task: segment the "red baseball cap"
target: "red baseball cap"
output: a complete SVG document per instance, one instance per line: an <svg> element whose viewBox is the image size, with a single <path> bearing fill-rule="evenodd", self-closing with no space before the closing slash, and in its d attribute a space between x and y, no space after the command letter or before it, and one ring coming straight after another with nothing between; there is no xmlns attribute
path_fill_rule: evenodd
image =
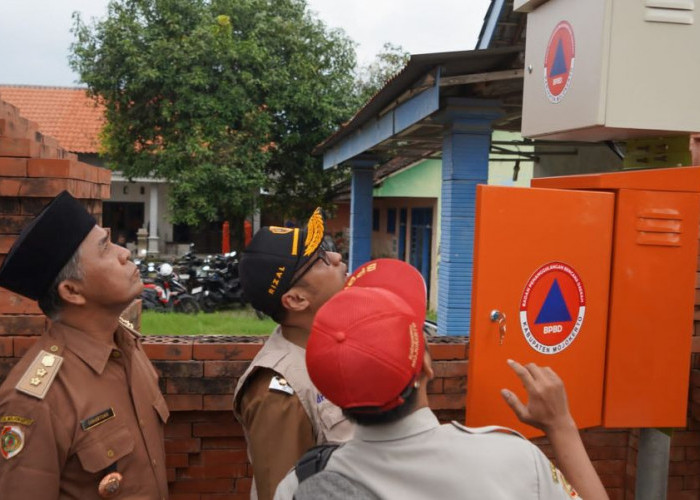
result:
<svg viewBox="0 0 700 500"><path fill-rule="evenodd" d="M345 289L332 297L320 308L315 317L306 351L306 363L311 380L324 396L343 409L357 408L363 411L385 412L402 404L410 391L417 376L421 372L425 345L422 331L426 310L426 287L422 275L412 266L396 259L378 259L364 264L348 278Z"/></svg>

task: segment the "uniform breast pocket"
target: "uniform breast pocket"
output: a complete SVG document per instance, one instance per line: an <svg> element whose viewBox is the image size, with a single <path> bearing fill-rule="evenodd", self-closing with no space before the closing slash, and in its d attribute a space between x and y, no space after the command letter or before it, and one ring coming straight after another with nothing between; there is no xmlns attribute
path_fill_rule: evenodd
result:
<svg viewBox="0 0 700 500"><path fill-rule="evenodd" d="M121 426L116 428L112 428L107 432L101 432L92 436L89 441L76 452L80 462L84 470L91 473L97 473L106 469L117 461L133 452L135 444L133 437L126 427Z"/></svg>

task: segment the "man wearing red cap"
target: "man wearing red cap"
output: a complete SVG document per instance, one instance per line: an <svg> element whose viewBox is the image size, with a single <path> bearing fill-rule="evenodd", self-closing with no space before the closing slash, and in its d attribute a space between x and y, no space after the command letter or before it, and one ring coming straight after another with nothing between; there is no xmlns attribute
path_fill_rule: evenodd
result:
<svg viewBox="0 0 700 500"><path fill-rule="evenodd" d="M51 325L10 372L0 390L0 497L27 500L69 498L91 499L104 498L165 499L168 495L163 432L169 413L158 386L157 375L139 343L139 335L120 319L120 314L141 292L143 286L137 268L129 259L129 250L111 243L109 232L96 224L95 220L76 199L64 190L23 230L0 267L0 286L37 301L41 309L52 321Z"/></svg>
<svg viewBox="0 0 700 500"><path fill-rule="evenodd" d="M233 413L244 428L254 475L251 498L271 499L279 482L306 450L317 444L345 441L351 437L353 426L342 414L340 409L322 396L310 381L305 364L305 349L314 315L323 304L344 286L347 269L339 254L323 247L324 223L321 211L317 208L305 228L271 226L260 229L246 249L239 264L240 279L246 296L254 308L272 317L279 325L239 380L234 396Z"/></svg>
<svg viewBox="0 0 700 500"><path fill-rule="evenodd" d="M552 443L560 469L555 468L537 447L511 430L497 427L468 428L457 423L440 425L428 405L427 384L433 377L433 371L422 333L426 303L425 285L419 272L403 261L380 259L363 265L348 280L346 289L332 297L316 314L306 352L307 368L312 381L325 396L342 408L345 414L357 423L354 437L331 455L324 470L303 480L299 487L296 472L290 473L279 486L274 499L329 499L352 498L413 499L555 499L578 498L575 488L588 500L608 497L586 453L576 426L569 412L562 382L550 369L508 362L524 383L529 395L527 407L510 391L503 391L504 398L521 420L544 430Z"/></svg>

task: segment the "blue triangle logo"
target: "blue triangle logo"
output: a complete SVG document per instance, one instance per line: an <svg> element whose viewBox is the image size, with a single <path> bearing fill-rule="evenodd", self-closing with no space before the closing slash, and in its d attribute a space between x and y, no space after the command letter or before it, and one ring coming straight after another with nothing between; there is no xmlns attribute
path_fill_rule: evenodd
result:
<svg viewBox="0 0 700 500"><path fill-rule="evenodd" d="M552 77L567 73L568 71L563 49L562 42L561 38L557 41L557 46L554 61L550 71L549 77Z"/></svg>
<svg viewBox="0 0 700 500"><path fill-rule="evenodd" d="M549 323L559 323L569 321L571 321L571 316L569 312L557 280L555 279L550 289L539 313L535 321L535 324Z"/></svg>

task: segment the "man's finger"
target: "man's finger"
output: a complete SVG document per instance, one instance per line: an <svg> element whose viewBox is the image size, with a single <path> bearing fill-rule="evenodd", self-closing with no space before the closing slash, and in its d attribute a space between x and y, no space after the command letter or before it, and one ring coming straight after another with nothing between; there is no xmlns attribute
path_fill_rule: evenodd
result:
<svg viewBox="0 0 700 500"><path fill-rule="evenodd" d="M529 392L532 387L534 383L534 379L528 370L519 363L508 358L507 363L513 370L520 379L526 389Z"/></svg>
<svg viewBox="0 0 700 500"><path fill-rule="evenodd" d="M520 401L517 395L510 391L506 389L501 389L501 394L505 401L513 411L516 415L519 420L524 421L525 418L527 418L527 409L525 405Z"/></svg>

